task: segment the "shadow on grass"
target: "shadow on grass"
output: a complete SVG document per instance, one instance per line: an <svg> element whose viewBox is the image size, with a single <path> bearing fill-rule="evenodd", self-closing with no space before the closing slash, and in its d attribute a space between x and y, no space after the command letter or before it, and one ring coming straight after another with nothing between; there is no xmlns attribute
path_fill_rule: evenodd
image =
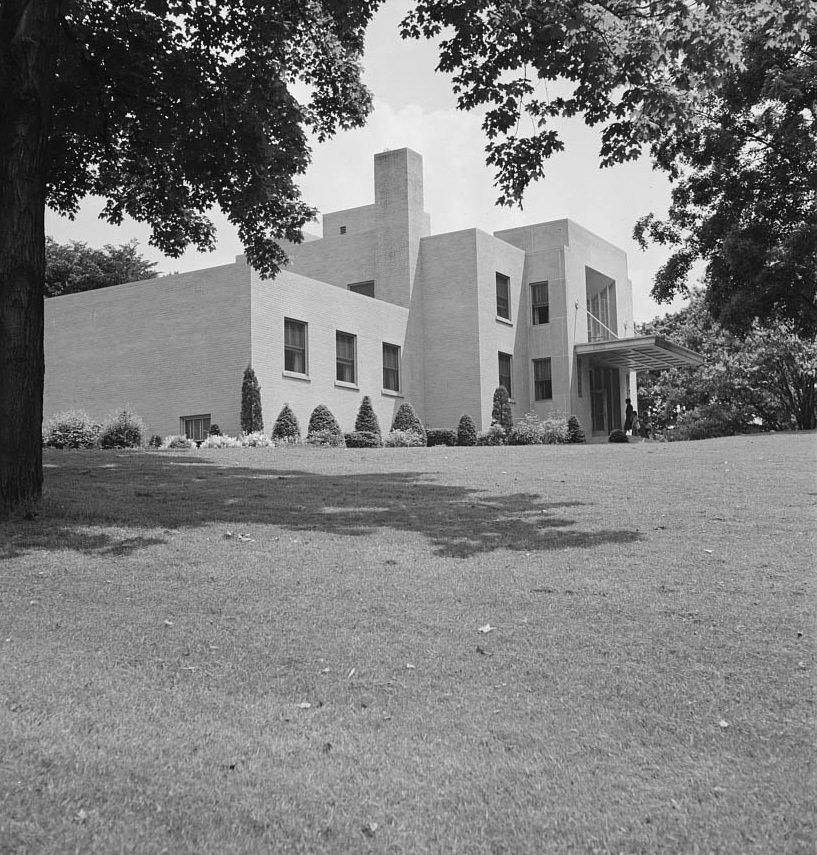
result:
<svg viewBox="0 0 817 855"><path fill-rule="evenodd" d="M317 531L350 537L364 536L380 529L419 533L427 538L437 556L464 558L502 548L527 552L571 548L590 548L609 543L630 543L639 539L638 531L618 529L579 530L564 513L568 508L584 506L585 502L544 502L535 492L488 496L480 489L436 483L427 472L388 472L369 474L317 474L304 471L233 466L196 457L149 454L119 454L116 459L66 454L62 461L47 468L46 495L42 515L35 522L19 523L10 537L0 544L0 559L9 559L37 549L69 549L89 554L128 555L140 549L165 542L164 536L133 536L130 528L159 529L165 532L220 522L236 531L253 524L275 525L294 531ZM128 528L127 537L95 530L97 526Z"/></svg>

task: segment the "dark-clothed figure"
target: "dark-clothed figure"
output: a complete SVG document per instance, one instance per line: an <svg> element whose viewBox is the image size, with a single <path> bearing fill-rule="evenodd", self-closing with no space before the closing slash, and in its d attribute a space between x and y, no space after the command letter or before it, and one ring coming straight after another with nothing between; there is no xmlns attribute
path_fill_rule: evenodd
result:
<svg viewBox="0 0 817 855"><path fill-rule="evenodd" d="M633 417L634 411L630 397L625 399L626 404L625 415L624 429L625 433L626 433L632 430Z"/></svg>

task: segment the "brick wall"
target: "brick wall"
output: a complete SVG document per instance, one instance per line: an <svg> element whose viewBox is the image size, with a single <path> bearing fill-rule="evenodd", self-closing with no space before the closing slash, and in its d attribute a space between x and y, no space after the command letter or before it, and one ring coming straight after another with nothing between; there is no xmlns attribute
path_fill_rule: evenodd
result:
<svg viewBox="0 0 817 855"><path fill-rule="evenodd" d="M239 427L241 379L250 358L250 268L240 263L45 300L45 370L44 418L66 409L84 409L94 420L101 420L112 411L128 405L144 419L149 431L163 436L179 432L179 417L209 413L225 432L236 433Z"/></svg>

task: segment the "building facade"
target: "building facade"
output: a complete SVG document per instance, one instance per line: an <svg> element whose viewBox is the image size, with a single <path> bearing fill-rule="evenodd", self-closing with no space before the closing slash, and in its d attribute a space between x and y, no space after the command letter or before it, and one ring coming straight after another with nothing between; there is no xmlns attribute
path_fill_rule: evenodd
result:
<svg viewBox="0 0 817 855"><path fill-rule="evenodd" d="M286 247L290 263L272 280L261 278L240 255L234 264L46 300L46 353L45 417L66 409L82 409L96 419L125 406L140 414L153 434L185 433L199 439L213 423L231 435L239 432L241 378L247 365L254 367L261 389L263 414L268 431L284 403L291 405L304 431L311 411L319 402L328 406L346 432L352 430L362 396L369 395L384 432L401 402L410 401L428 428L454 428L466 412L481 430L490 424L493 393L499 384L507 386L515 419L532 410L541 416L577 414L589 436L603 437L622 424L625 397L636 398L635 371L698 362L696 354L658 338L633 336L632 293L625 252L567 219L490 233L475 228L433 236L423 201L422 157L407 148L374 155L374 204L324 215L323 236Z"/></svg>

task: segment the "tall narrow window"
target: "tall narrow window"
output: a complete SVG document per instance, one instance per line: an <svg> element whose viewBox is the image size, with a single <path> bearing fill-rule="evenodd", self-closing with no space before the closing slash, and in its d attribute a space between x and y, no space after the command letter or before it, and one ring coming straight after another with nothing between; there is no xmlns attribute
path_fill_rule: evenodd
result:
<svg viewBox="0 0 817 855"><path fill-rule="evenodd" d="M338 331L336 335L336 381L353 384L356 382L356 336Z"/></svg>
<svg viewBox="0 0 817 855"><path fill-rule="evenodd" d="M577 358L577 394L580 399L583 395L582 361L581 358ZM629 388L627 393L629 397Z"/></svg>
<svg viewBox="0 0 817 855"><path fill-rule="evenodd" d="M284 318L284 370L301 374L307 374L306 342L307 330L307 324L288 318Z"/></svg>
<svg viewBox="0 0 817 855"><path fill-rule="evenodd" d="M496 275L496 313L498 317L504 318L509 320L511 316L510 309L509 277L497 272Z"/></svg>
<svg viewBox="0 0 817 855"><path fill-rule="evenodd" d="M552 398L552 390L551 359L533 359L534 381L534 399L537 401L547 400Z"/></svg>
<svg viewBox="0 0 817 855"><path fill-rule="evenodd" d="M532 325L538 325L549 323L549 304L548 281L530 284L532 315Z"/></svg>
<svg viewBox="0 0 817 855"><path fill-rule="evenodd" d="M400 347L392 344L383 343L383 388L391 391L400 392Z"/></svg>
<svg viewBox="0 0 817 855"><path fill-rule="evenodd" d="M509 397L512 397L512 387L511 383L512 373L512 358L510 354L498 352L498 377L500 386L504 386L508 393Z"/></svg>

